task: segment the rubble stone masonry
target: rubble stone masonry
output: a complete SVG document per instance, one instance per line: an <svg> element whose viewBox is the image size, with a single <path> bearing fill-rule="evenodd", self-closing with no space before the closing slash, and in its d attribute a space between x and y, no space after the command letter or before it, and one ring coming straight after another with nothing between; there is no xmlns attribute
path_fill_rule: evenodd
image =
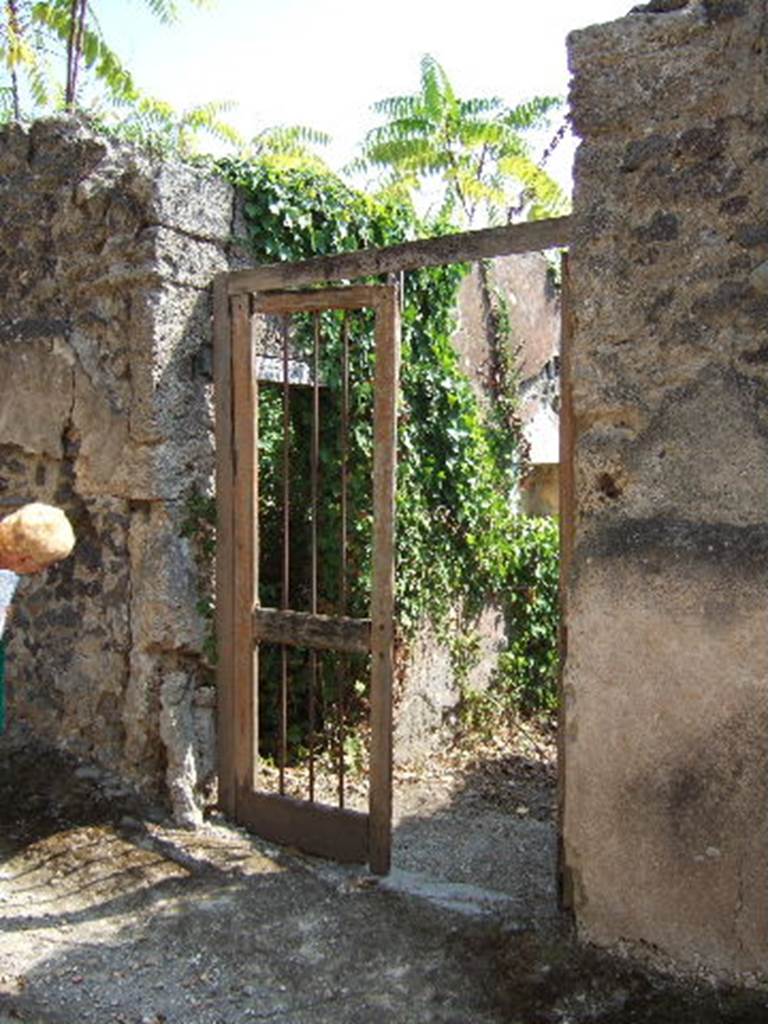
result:
<svg viewBox="0 0 768 1024"><path fill-rule="evenodd" d="M179 534L193 488L206 492L213 473L211 382L210 280L227 266L227 246L232 235L233 201L230 187L176 164L152 164L131 149L93 136L70 119L3 128L0 141L0 504L37 498L63 506L75 524L78 541L74 556L41 576L27 578L20 588L9 648L10 725L96 760L149 792L170 793L178 821L197 822L214 774L214 693L202 654L206 625L197 612L198 576L194 550Z"/></svg>

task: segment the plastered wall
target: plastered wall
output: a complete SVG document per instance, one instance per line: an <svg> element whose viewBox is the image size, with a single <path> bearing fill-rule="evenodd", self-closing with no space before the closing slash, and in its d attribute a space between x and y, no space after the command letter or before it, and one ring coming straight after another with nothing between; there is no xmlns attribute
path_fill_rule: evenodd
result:
<svg viewBox="0 0 768 1024"><path fill-rule="evenodd" d="M679 966L721 975L768 974L768 219L768 8L763 0L656 0L617 22L574 33L569 40L574 125L582 140L575 169L575 240L571 250L575 508L575 548L568 592L564 757L564 860L566 889L582 936L600 943L656 950Z"/></svg>

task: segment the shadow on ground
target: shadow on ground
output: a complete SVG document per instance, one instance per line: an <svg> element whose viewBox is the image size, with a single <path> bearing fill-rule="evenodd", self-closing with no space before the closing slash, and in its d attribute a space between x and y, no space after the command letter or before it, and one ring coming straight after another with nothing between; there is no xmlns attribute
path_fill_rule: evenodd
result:
<svg viewBox="0 0 768 1024"><path fill-rule="evenodd" d="M476 758L455 767L453 780L446 779L451 763L443 765L438 781L448 788L445 798L418 806L403 793L404 786L396 786L396 827L394 832L393 859L396 868L448 883L487 890L488 901L501 908L521 926L538 927L557 918L555 804L556 770L552 761L510 753L488 759Z"/></svg>
<svg viewBox="0 0 768 1024"><path fill-rule="evenodd" d="M475 916L450 911L432 900L385 889L361 872L333 868L275 850L218 821L194 835L146 818L142 806L128 795L115 795L100 777L61 755L31 747L0 747L0 1019L56 1024L241 1024L255 1020L290 1024L562 1024L589 1021L611 1024L642 1022L756 1024L768 1018L764 995L680 988L657 976L574 945L563 922L551 913L550 896L529 900L521 914L518 894L507 892L512 902ZM462 810L454 837L460 839L478 787L470 781L451 803ZM450 805L437 814L444 864L450 865ZM417 850L418 815L409 815L400 826L406 845ZM530 806L523 826L541 823ZM495 848L502 859L506 840L502 835ZM455 857L469 870L471 857Z"/></svg>

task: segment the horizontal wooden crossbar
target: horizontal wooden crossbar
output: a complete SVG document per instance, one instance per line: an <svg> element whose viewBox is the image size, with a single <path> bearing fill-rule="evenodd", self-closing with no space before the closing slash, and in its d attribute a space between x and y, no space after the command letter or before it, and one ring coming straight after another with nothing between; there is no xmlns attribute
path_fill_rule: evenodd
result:
<svg viewBox="0 0 768 1024"><path fill-rule="evenodd" d="M295 847L309 854L330 858L346 863L365 863L368 859L368 815L361 812L302 801L295 798L241 789L237 796L237 821L269 841Z"/></svg>
<svg viewBox="0 0 768 1024"><path fill-rule="evenodd" d="M347 653L369 653L371 644L371 619L356 619L269 608L256 608L253 613L253 638L255 643L272 643L312 649L331 650Z"/></svg>
<svg viewBox="0 0 768 1024"><path fill-rule="evenodd" d="M571 217L561 217L447 235L389 246L318 257L302 261L270 265L226 274L227 287L230 294L262 292L359 278L460 262L471 262L483 259L568 245L571 237Z"/></svg>

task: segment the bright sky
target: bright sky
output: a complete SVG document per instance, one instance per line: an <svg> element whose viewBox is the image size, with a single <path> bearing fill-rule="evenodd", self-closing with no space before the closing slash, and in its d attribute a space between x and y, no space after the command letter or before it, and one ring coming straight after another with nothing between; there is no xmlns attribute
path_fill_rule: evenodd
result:
<svg viewBox="0 0 768 1024"><path fill-rule="evenodd" d="M429 52L443 65L459 95L464 97L498 95L511 105L531 95L566 95L568 82L565 39L569 30L626 15L633 0L418 0L252 0L212 0L208 10L199 10L181 0L182 18L178 24L166 28L151 17L143 0L102 0L96 7L106 37L132 70L140 87L182 109L212 99L236 101L237 107L227 117L248 139L261 128L282 124L305 124L332 134L335 143L323 155L336 168L351 159L367 129L377 122L369 107L378 98L417 91L420 57ZM567 182L572 147L565 145L549 170Z"/></svg>

